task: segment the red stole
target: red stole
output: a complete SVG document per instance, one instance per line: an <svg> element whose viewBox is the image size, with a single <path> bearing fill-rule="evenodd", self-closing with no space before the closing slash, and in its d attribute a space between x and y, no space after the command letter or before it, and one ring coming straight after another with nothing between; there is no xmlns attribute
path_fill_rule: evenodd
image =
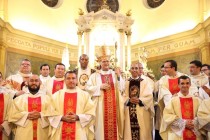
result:
<svg viewBox="0 0 210 140"><path fill-rule="evenodd" d="M168 79L169 85L169 90L172 94L173 95L179 92L180 90L180 88L178 86L178 78L174 79Z"/></svg>
<svg viewBox="0 0 210 140"><path fill-rule="evenodd" d="M55 81L53 81L53 85L52 94L53 94L58 91L58 90L63 89L64 84L64 80L60 81L53 80Z"/></svg>
<svg viewBox="0 0 210 140"><path fill-rule="evenodd" d="M181 108L182 118L183 119L193 120L194 118L193 104L193 100L191 96L191 98L182 98L180 97ZM193 131L185 128L185 130L183 132L183 140L196 140L196 136Z"/></svg>
<svg viewBox="0 0 210 140"><path fill-rule="evenodd" d="M111 89L107 90L104 91L104 139L110 140L114 140L117 139L117 123L116 106L115 89L113 81L112 74L107 74L105 75L101 75L101 77L102 83L106 83L110 85L111 87Z"/></svg>
<svg viewBox="0 0 210 140"><path fill-rule="evenodd" d="M41 112L41 97L31 98L33 97L28 97L28 112L36 111ZM37 126L38 120L39 119L35 120L32 121L33 125L33 140L37 140Z"/></svg>
<svg viewBox="0 0 210 140"><path fill-rule="evenodd" d="M74 113L76 114L77 98L77 93L65 93L64 98L64 115L68 114L69 113ZM75 140L76 128L76 122L72 123L63 122L62 129L62 140Z"/></svg>
<svg viewBox="0 0 210 140"><path fill-rule="evenodd" d="M2 93L0 93L0 125L3 123L4 119L3 120L4 116L4 94ZM2 140L2 134L4 133L0 132L0 140Z"/></svg>

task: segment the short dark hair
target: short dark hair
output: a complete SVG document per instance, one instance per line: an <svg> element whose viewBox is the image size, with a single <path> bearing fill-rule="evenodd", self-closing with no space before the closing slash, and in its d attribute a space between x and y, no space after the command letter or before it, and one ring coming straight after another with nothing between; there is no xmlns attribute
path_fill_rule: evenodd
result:
<svg viewBox="0 0 210 140"><path fill-rule="evenodd" d="M206 67L205 66L210 70L210 65L206 64L203 64L202 67Z"/></svg>
<svg viewBox="0 0 210 140"><path fill-rule="evenodd" d="M72 70L66 72L64 77L66 78L67 74L75 74L77 78L77 74L76 71Z"/></svg>
<svg viewBox="0 0 210 140"><path fill-rule="evenodd" d="M1 71L0 74L2 77L3 80L3 76Z"/></svg>
<svg viewBox="0 0 210 140"><path fill-rule="evenodd" d="M202 65L201 61L197 60L194 60L190 62L190 64L194 64L196 66L201 68L202 66Z"/></svg>
<svg viewBox="0 0 210 140"><path fill-rule="evenodd" d="M189 79L190 83L191 82L190 78L188 76L184 75L183 75L179 77L178 80L178 84L180 84L180 80L182 79L187 80L185 79Z"/></svg>
<svg viewBox="0 0 210 140"><path fill-rule="evenodd" d="M65 69L65 65L62 63L57 63L54 68L56 69L57 65L63 65Z"/></svg>
<svg viewBox="0 0 210 140"><path fill-rule="evenodd" d="M88 58L89 59L88 55L86 54L82 54L79 58L79 60L84 56Z"/></svg>
<svg viewBox="0 0 210 140"><path fill-rule="evenodd" d="M161 65L161 68L164 68L164 65Z"/></svg>
<svg viewBox="0 0 210 140"><path fill-rule="evenodd" d="M47 66L49 67L49 71L50 70L50 66L47 64L43 64L40 66L40 70L42 70L42 67Z"/></svg>
<svg viewBox="0 0 210 140"><path fill-rule="evenodd" d="M177 70L177 62L174 60L168 60L166 61L165 62L165 63L169 62L171 64L171 68L173 68L174 66L176 72Z"/></svg>

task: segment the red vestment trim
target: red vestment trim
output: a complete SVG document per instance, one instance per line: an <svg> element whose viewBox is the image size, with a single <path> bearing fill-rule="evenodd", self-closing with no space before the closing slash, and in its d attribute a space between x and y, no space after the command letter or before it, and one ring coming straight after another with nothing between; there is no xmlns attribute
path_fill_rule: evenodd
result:
<svg viewBox="0 0 210 140"><path fill-rule="evenodd" d="M180 88L178 86L178 78L174 79L168 79L169 85L169 90L172 94L173 95L179 92L180 90Z"/></svg>
<svg viewBox="0 0 210 140"><path fill-rule="evenodd" d="M4 94L2 93L0 93L0 125L3 123L4 119L3 120L4 116ZM0 140L2 140L2 134L4 133L0 132Z"/></svg>
<svg viewBox="0 0 210 140"><path fill-rule="evenodd" d="M53 81L53 85L52 94L53 94L58 91L58 90L63 89L64 84L64 80L60 81L53 80L55 81Z"/></svg>
<svg viewBox="0 0 210 140"><path fill-rule="evenodd" d="M36 111L41 112L41 97L31 98L33 97L28 97L28 112L31 112ZM39 119L35 120L32 121L33 125L33 140L37 140L37 126L38 120Z"/></svg>
<svg viewBox="0 0 210 140"><path fill-rule="evenodd" d="M182 118L183 119L189 120L193 120L194 118L193 103L193 99L191 98L182 98L180 97L181 108ZM196 140L196 136L192 130L184 128L186 129L183 132L183 140Z"/></svg>
<svg viewBox="0 0 210 140"><path fill-rule="evenodd" d="M77 93L65 93L64 98L64 115L69 114L67 113L72 113L76 114L77 98ZM76 122L72 123L63 122L62 129L62 140L75 140L76 128Z"/></svg>
<svg viewBox="0 0 210 140"><path fill-rule="evenodd" d="M105 75L101 75L101 77L102 83L106 83L110 85L110 89L104 91L104 139L107 140L116 140L117 138L117 123L116 106L115 89L113 81L112 74L107 74Z"/></svg>

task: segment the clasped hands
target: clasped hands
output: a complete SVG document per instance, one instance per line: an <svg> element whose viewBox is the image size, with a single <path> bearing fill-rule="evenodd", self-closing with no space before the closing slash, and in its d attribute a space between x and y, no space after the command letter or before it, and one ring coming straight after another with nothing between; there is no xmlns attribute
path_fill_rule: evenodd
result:
<svg viewBox="0 0 210 140"><path fill-rule="evenodd" d="M140 101L138 97L131 97L130 100L131 103L135 104L139 104Z"/></svg>
<svg viewBox="0 0 210 140"><path fill-rule="evenodd" d="M100 87L101 90L109 90L110 89L110 85L106 83L103 83Z"/></svg>
<svg viewBox="0 0 210 140"><path fill-rule="evenodd" d="M36 111L31 111L33 112L29 112L27 119L31 120L35 120L39 118L41 118L41 116L40 112Z"/></svg>
<svg viewBox="0 0 210 140"><path fill-rule="evenodd" d="M79 116L71 112L67 113L66 115L62 116L61 121L68 122L66 123L71 123L75 122L79 120Z"/></svg>
<svg viewBox="0 0 210 140"><path fill-rule="evenodd" d="M186 127L188 129L193 130L195 126L194 127L194 122L191 120L187 120L185 128Z"/></svg>

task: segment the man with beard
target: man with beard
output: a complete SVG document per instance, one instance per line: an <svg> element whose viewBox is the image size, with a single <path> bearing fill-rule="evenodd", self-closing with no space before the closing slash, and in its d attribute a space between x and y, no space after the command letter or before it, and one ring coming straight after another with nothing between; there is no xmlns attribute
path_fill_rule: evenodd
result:
<svg viewBox="0 0 210 140"><path fill-rule="evenodd" d="M95 70L88 67L89 59L89 58L86 54L82 54L79 59L80 64L80 68L73 70L76 72L78 79L78 87L82 89L83 90L84 90L87 82L91 74L95 72Z"/></svg>
<svg viewBox="0 0 210 140"><path fill-rule="evenodd" d="M40 85L41 83L38 75L33 75L29 77L28 86L28 88L29 92L18 97L14 99L12 103L10 112L9 117L9 122L13 123L17 126L15 133L15 140L25 139L30 140L35 140L33 139L40 140L44 140L48 139L48 126L49 126L46 116L56 115L56 113L51 105L51 103L50 99L47 95L39 93Z"/></svg>
<svg viewBox="0 0 210 140"><path fill-rule="evenodd" d="M95 134L95 139L98 140L112 139L111 140L123 139L124 113L124 104L123 95L121 94L124 90L124 81L121 76L120 68L116 68L115 71L111 70L110 67L110 52L107 47L103 46L102 46L98 54L97 58L99 63L100 63L101 69L97 72L93 73L90 77L87 83L86 89L91 95L94 102L96 106L96 113Z"/></svg>
<svg viewBox="0 0 210 140"><path fill-rule="evenodd" d="M126 102L125 103L125 118L124 135L124 139L127 140L136 140L134 139L143 140L152 140L152 117L154 109L153 104L153 96L152 92L153 90L151 86L150 85L150 81L148 80L144 77L140 77L139 74L139 67L138 63L133 63L135 64L132 64L130 69L131 77L126 81L125 88L125 94L126 94L128 98Z"/></svg>

